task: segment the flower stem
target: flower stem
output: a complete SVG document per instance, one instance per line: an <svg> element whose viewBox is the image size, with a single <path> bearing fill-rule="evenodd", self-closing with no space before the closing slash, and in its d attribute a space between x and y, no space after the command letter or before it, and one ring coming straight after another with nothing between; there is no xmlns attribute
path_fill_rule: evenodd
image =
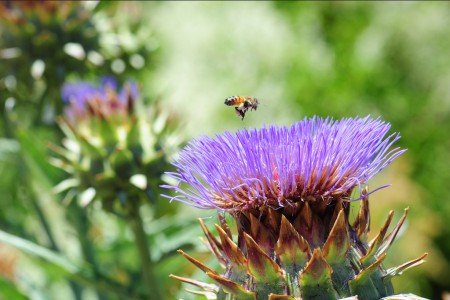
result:
<svg viewBox="0 0 450 300"><path fill-rule="evenodd" d="M147 242L147 238L146 234L144 230L142 218L139 211L139 201L135 201L136 199L130 201L130 210L128 214L128 221L134 234L135 241L139 254L141 262L142 268L142 273L145 285L149 294L147 299L162 299L158 286L154 272L153 263L151 259L151 255L149 247Z"/></svg>
<svg viewBox="0 0 450 300"><path fill-rule="evenodd" d="M89 238L89 231L91 224L86 211L76 203L72 202L72 205L68 207L67 217L71 222L78 234L78 239L80 243L81 249L82 254L84 258L92 267L95 274L94 276L99 280L100 274L99 266L95 254L95 250L94 246L92 242ZM98 300L107 300L106 295L100 291L96 289L97 295Z"/></svg>

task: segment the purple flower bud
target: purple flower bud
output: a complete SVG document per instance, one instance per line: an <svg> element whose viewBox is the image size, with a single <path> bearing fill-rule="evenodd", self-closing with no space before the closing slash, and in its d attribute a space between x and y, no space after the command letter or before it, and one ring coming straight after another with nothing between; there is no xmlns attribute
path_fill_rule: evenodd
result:
<svg viewBox="0 0 450 300"><path fill-rule="evenodd" d="M134 102L139 96L137 84L133 82L128 82L122 89L118 90L117 80L113 77L110 76L101 78L101 84L98 86L88 82L67 83L62 87L61 94L63 101L69 104L65 111L65 116L71 123L91 116L108 117L112 115L127 115L134 106Z"/></svg>

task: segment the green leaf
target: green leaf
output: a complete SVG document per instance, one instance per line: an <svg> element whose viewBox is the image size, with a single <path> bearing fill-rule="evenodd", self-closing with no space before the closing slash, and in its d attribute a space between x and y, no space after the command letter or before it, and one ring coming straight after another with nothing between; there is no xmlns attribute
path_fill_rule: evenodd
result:
<svg viewBox="0 0 450 300"><path fill-rule="evenodd" d="M38 257L59 268L67 273L74 274L81 271L81 268L63 256L52 251L46 248L41 246L19 237L10 234L0 230L0 242L7 244L16 248L33 257Z"/></svg>
<svg viewBox="0 0 450 300"><path fill-rule="evenodd" d="M24 294L20 292L16 286L11 282L8 281L2 277L0 277L0 287L1 295L2 299L6 299L23 300L27 299L27 298Z"/></svg>
<svg viewBox="0 0 450 300"><path fill-rule="evenodd" d="M113 282L108 279L95 274L91 268L87 263L76 264L64 256L39 245L17 236L12 235L4 231L0 230L0 242L18 249L32 258L41 259L40 263L48 264L48 265L53 271L61 272L61 275L69 278L83 285L91 287L97 290L119 295L126 298L135 299L141 299L142 295L135 295L131 294L127 287L121 286L118 282Z"/></svg>
<svg viewBox="0 0 450 300"><path fill-rule="evenodd" d="M46 146L41 142L42 138L47 138L33 132L33 134L24 130L18 132L17 136L21 145L21 150L27 166L30 170L34 178L38 179L41 184L44 184L50 188L57 184L60 179L60 171L48 162L48 157L46 153Z"/></svg>

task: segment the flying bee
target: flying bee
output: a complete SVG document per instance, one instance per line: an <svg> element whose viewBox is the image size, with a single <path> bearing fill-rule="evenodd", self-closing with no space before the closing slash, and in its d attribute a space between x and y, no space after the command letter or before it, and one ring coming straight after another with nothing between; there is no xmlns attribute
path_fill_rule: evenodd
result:
<svg viewBox="0 0 450 300"><path fill-rule="evenodd" d="M228 106L235 106L235 110L237 115L241 117L241 120L243 120L247 111L250 109L251 110L257 110L259 103L258 99L253 97L247 96L232 96L225 99L225 103L224 104Z"/></svg>

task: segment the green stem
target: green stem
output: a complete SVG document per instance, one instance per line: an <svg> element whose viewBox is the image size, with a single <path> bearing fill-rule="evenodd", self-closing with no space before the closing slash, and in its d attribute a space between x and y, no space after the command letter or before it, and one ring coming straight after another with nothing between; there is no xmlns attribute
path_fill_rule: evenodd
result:
<svg viewBox="0 0 450 300"><path fill-rule="evenodd" d="M128 214L128 221L134 234L135 242L138 249L142 267L142 273L145 284L149 294L148 299L162 299L160 291L156 279L154 272L154 268L153 263L151 259L151 255L147 240L146 234L144 230L142 218L139 211L139 201L136 199L129 199L130 203L130 210Z"/></svg>
<svg viewBox="0 0 450 300"><path fill-rule="evenodd" d="M71 222L74 226L78 234L78 239L80 243L82 253L84 258L92 267L95 276L97 280L100 278L100 272L99 268L95 254L95 250L93 245L89 237L90 221L85 210L80 207L77 203L73 203L68 209L68 217ZM97 296L99 300L104 300L107 298L97 289Z"/></svg>

